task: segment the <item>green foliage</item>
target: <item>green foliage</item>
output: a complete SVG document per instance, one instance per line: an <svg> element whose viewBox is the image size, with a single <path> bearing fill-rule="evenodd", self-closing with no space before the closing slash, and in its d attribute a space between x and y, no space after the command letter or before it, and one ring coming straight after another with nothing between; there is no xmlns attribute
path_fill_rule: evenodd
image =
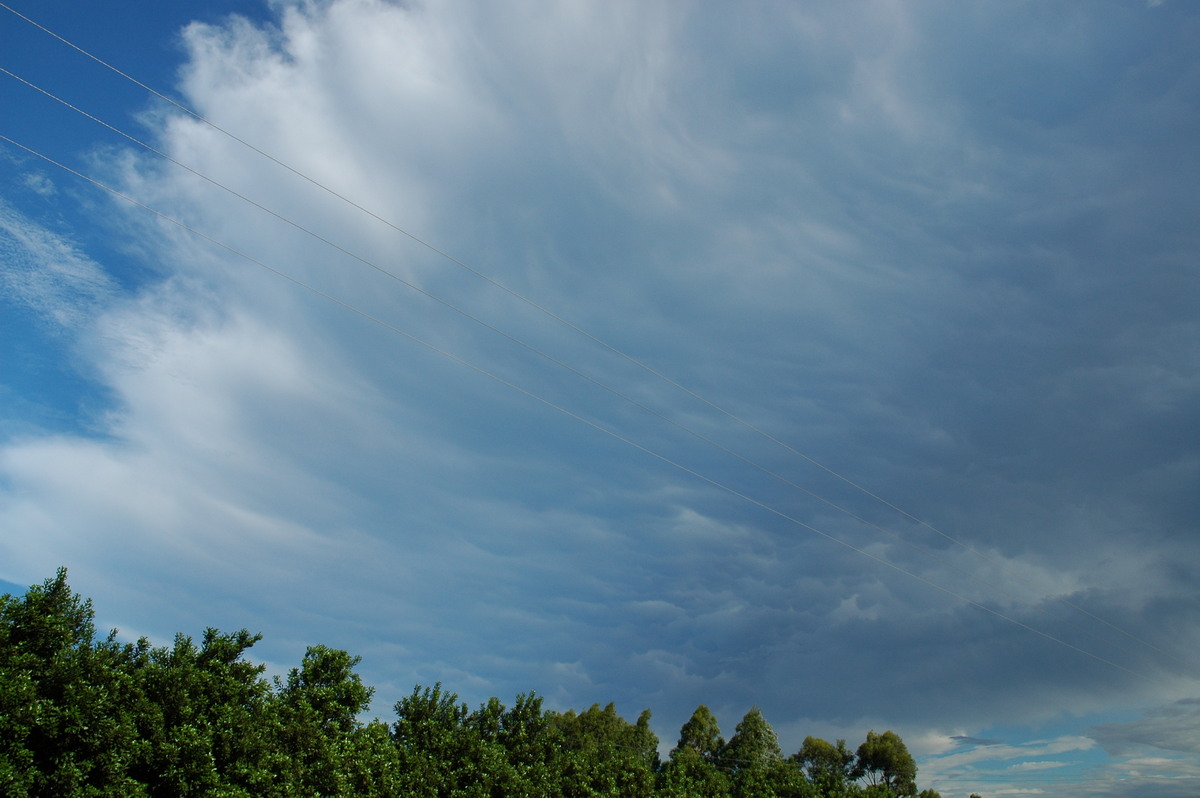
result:
<svg viewBox="0 0 1200 798"><path fill-rule="evenodd" d="M670 759L661 769L659 776L659 795L682 798L725 798L731 795L732 784L727 774L717 766L725 744L716 719L706 705L699 705L681 729L678 743L670 753Z"/></svg>
<svg viewBox="0 0 1200 798"><path fill-rule="evenodd" d="M611 702L602 710L597 703L581 714L570 711L564 714L551 716L552 725L560 737L563 754L561 775L562 795L571 798L578 796L604 796L636 798L653 795L658 758L658 739L649 727L650 711L645 709L635 724L630 724L617 713Z"/></svg>
<svg viewBox="0 0 1200 798"><path fill-rule="evenodd" d="M856 752L856 773L867 780L869 787L878 787L883 796L912 796L917 794L916 779L917 766L900 737L890 730L878 735L872 729Z"/></svg>
<svg viewBox="0 0 1200 798"><path fill-rule="evenodd" d="M672 751L670 760L663 766L659 778L659 795L674 798L728 798L731 794L732 786L729 776L717 768L715 763L706 759L702 753L690 745L681 745Z"/></svg>
<svg viewBox="0 0 1200 798"><path fill-rule="evenodd" d="M183 634L170 646L117 642L116 632L97 640L91 602L72 592L62 571L20 597L0 595L0 798L144 797L303 798L322 796L445 798L882 798L917 796L915 763L897 734L870 732L854 756L845 747L809 736L798 753L784 760L775 733L757 707L750 709L726 743L712 713L701 704L685 724L667 762L661 763L648 709L631 724L612 705L559 713L545 710L536 694L520 694L509 708L494 697L473 712L442 684L417 688L395 704L395 723L359 721L373 694L355 671L361 659L325 645L309 647L299 666L270 682L246 655L260 638L244 629L230 634L207 628L198 644ZM934 790L924 790L919 798L938 798Z"/></svg>
<svg viewBox="0 0 1200 798"><path fill-rule="evenodd" d="M743 718L736 728L735 733L721 752L720 759L723 766L727 771L735 773L746 770L763 769L779 760L782 756L776 734L767 722L758 707L753 707Z"/></svg>
<svg viewBox="0 0 1200 798"><path fill-rule="evenodd" d="M725 741L721 734L717 721L707 706L700 704L681 729L678 743L671 753L672 759L685 748L693 749L704 761L715 764L725 746Z"/></svg>
<svg viewBox="0 0 1200 798"><path fill-rule="evenodd" d="M733 798L803 798L813 794L811 784L804 778L804 774L794 762L784 760L774 731L758 707L753 707L743 718L718 758L723 770L731 774Z"/></svg>
<svg viewBox="0 0 1200 798"><path fill-rule="evenodd" d="M352 729L348 737L338 742L337 751L341 766L338 785L341 791L334 794L364 798L387 798L403 795L404 776L388 724L376 720Z"/></svg>
<svg viewBox="0 0 1200 798"><path fill-rule="evenodd" d="M802 768L808 780L823 798L850 798L854 793L854 754L847 750L845 740L837 740L836 744L832 744L825 740L810 736L805 739L799 752L791 757L792 761Z"/></svg>
<svg viewBox="0 0 1200 798"><path fill-rule="evenodd" d="M513 707L507 708L496 698L491 699L468 718L468 724L476 730L492 755L490 783L494 785L493 794L500 796L538 796L555 794L561 766L561 737L542 707L542 699L531 693L518 695Z"/></svg>
<svg viewBox="0 0 1200 798"><path fill-rule="evenodd" d="M457 694L443 691L439 682L433 688L416 686L412 694L396 703L394 707L398 719L393 726L393 737L398 748L406 793L415 796L447 796L463 794L459 784L468 780L468 772L475 768L474 758L478 736L464 724L469 714L467 706L459 703Z"/></svg>
<svg viewBox="0 0 1200 798"><path fill-rule="evenodd" d="M0 794L10 796L138 795L141 791L124 775L136 733L122 707L127 680L109 666L115 646L110 639L96 646L91 603L70 591L63 568L54 578L31 588L21 600L9 595L0 597Z"/></svg>
<svg viewBox="0 0 1200 798"><path fill-rule="evenodd" d="M277 752L284 754L280 766L288 772L286 780L300 788L302 794L323 795L360 794L349 791L353 763L368 754L361 747L372 738L359 733L356 715L368 708L372 692L352 670L361 660L343 651L315 645L307 650L300 668L293 668L283 683L276 677L272 716Z"/></svg>
<svg viewBox="0 0 1200 798"><path fill-rule="evenodd" d="M317 725L322 733L328 736L348 733L356 726L356 715L368 708L373 689L363 685L361 678L352 671L361 661L361 657L351 656L347 652L318 645L307 650L300 668L292 668L284 684L276 680L278 702Z"/></svg>
<svg viewBox="0 0 1200 798"><path fill-rule="evenodd" d="M229 635L208 628L199 645L183 634L169 647L151 647L146 640L121 645L114 634L96 641L91 603L69 590L64 569L52 580L31 588L23 598L0 597L0 796L247 796L352 794L342 786L364 781L362 762L383 750L394 759L394 750L384 728L385 750L361 733L355 715L366 707L370 692L351 670L358 658L322 647L310 649L302 665L276 693L262 676L263 666L249 662L244 655L260 638L244 630Z"/></svg>
<svg viewBox="0 0 1200 798"><path fill-rule="evenodd" d="M151 648L143 641L124 649L124 670L129 676L140 745L129 772L156 795L262 795L271 780L271 732L268 720L269 685L262 675L263 667L246 661L243 654L261 638L244 630L228 635L209 627L198 647L190 637L178 634L172 647Z"/></svg>

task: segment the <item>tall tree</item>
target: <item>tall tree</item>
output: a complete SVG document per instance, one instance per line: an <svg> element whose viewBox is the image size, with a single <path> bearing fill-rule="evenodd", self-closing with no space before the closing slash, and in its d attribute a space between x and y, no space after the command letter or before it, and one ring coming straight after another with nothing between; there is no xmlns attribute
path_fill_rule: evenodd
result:
<svg viewBox="0 0 1200 798"><path fill-rule="evenodd" d="M917 794L916 781L917 765L900 737L890 730L878 735L873 730L868 732L867 739L857 748L855 770L860 777L866 779L869 788L880 788L886 796L913 796Z"/></svg>
<svg viewBox="0 0 1200 798"><path fill-rule="evenodd" d="M125 771L132 752L137 733L123 703L130 690L117 666L115 635L96 645L92 603L70 590L65 569L59 569L55 578L30 588L24 596L0 595L0 793L16 796L66 796L88 794L144 794Z"/></svg>
<svg viewBox="0 0 1200 798"><path fill-rule="evenodd" d="M743 718L721 754L723 768L732 775L733 795L737 798L798 798L811 794L811 789L798 766L783 759L776 734L757 706L753 707Z"/></svg>
<svg viewBox="0 0 1200 798"><path fill-rule="evenodd" d="M658 795L664 798L730 798L732 787L730 777L719 769L712 762L705 760L697 750L689 746L673 749L670 760L662 767L658 779Z"/></svg>
<svg viewBox="0 0 1200 798"><path fill-rule="evenodd" d="M762 767L780 759L782 755L775 732L765 719L760 709L756 706L747 712L724 748L720 757L726 769L733 772L755 767Z"/></svg>
<svg viewBox="0 0 1200 798"><path fill-rule="evenodd" d="M356 717L369 706L372 690L364 685L354 669L361 659L344 651L318 645L307 649L300 667L291 669L285 682L276 677L273 705L275 733L290 781L302 794L325 795L349 794L352 770L362 767L360 756L365 753L355 738L361 726Z"/></svg>
<svg viewBox="0 0 1200 798"><path fill-rule="evenodd" d="M459 787L466 779L471 763L478 761L477 748L478 733L466 726L469 711L466 704L459 703L457 694L443 690L440 682L431 687L416 686L411 694L394 704L397 720L393 726L393 737L399 751L404 778L404 794L418 798L446 798L460 793Z"/></svg>
<svg viewBox="0 0 1200 798"><path fill-rule="evenodd" d="M805 738L801 748L791 759L803 769L808 779L823 798L849 798L854 792L853 778L855 755L846 748L845 740L838 739L835 745L823 739L810 736Z"/></svg>
<svg viewBox="0 0 1200 798"><path fill-rule="evenodd" d="M560 767L560 738L542 707L542 699L533 693L517 695L515 704L508 709L494 696L470 716L467 723L474 728L498 759L487 767L497 795L519 797L553 795L558 786Z"/></svg>
<svg viewBox="0 0 1200 798"><path fill-rule="evenodd" d="M346 796L357 798L391 798L404 794L404 776L398 752L392 740L389 725L378 720L373 720L352 731L347 738L343 738L338 745L342 768L342 779L340 783Z"/></svg>
<svg viewBox="0 0 1200 798"><path fill-rule="evenodd" d="M669 755L669 760L661 769L658 780L658 794L664 798L728 798L731 788L729 776L718 768L717 763L725 744L716 719L706 705L700 705L681 728L678 742Z"/></svg>
<svg viewBox="0 0 1200 798"><path fill-rule="evenodd" d="M246 654L260 638L244 629L228 635L209 627L199 644L181 633L169 647L117 642L115 632L97 641L91 603L69 590L64 570L20 598L0 595L0 798L97 796L258 798L381 797L432 798L872 798L914 798L917 766L898 734L870 732L853 756L844 745L809 737L796 755L784 761L775 734L757 706L748 711L727 743L709 709L701 704L683 727L668 762L661 767L647 709L631 724L611 705L561 713L546 712L535 694L520 695L512 709L493 698L472 712L439 683L398 701L394 726L357 720L372 695L354 670L360 658L321 645L309 648L299 666L271 684ZM938 798L928 788L918 798Z"/></svg>
<svg viewBox="0 0 1200 798"><path fill-rule="evenodd" d="M278 781L268 714L271 685L262 675L265 666L247 661L244 654L261 638L244 629L227 635L209 627L198 647L189 636L178 634L172 647L151 648L143 641L129 650L128 666L137 689L139 709L136 715L141 745L131 770L153 795L195 796L208 795L270 795Z"/></svg>
<svg viewBox="0 0 1200 798"><path fill-rule="evenodd" d="M561 735L564 754L560 785L564 798L603 796L615 798L635 798L652 795L654 790L658 740L649 726L650 710L643 710L636 723L631 724L616 712L614 703L601 709L597 703L579 715L572 711L551 717L551 721Z"/></svg>
<svg viewBox="0 0 1200 798"><path fill-rule="evenodd" d="M686 747L692 749L706 761L715 764L725 746L725 741L721 734L717 721L707 706L701 703L681 728L678 743L671 753L672 758Z"/></svg>

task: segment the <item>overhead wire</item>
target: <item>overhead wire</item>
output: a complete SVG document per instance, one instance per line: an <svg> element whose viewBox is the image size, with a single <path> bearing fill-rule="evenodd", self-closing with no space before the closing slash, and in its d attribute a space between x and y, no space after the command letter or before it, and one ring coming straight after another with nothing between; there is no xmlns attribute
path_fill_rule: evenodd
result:
<svg viewBox="0 0 1200 798"><path fill-rule="evenodd" d="M0 139L137 207L273 274L372 323L392 332L595 430L781 519L817 535L997 618L1091 659L1140 679L1153 681L1150 676L1117 663L1037 628L835 536L767 503L633 440L626 436L519 385L502 376L378 317L228 244L98 179L73 168L1 133Z"/></svg>
<svg viewBox="0 0 1200 798"><path fill-rule="evenodd" d="M710 400L621 349L328 186L300 171L183 104L134 77L1 1L0 7L84 56L184 113L689 396L723 416L812 465L901 516L935 533L1013 579L1012 568L866 488L864 485L828 466L726 408ZM901 537L725 447L722 445L631 399L569 365L178 162L158 150L64 101L5 69L1 71L324 243L873 529L895 538L906 546L1011 597L1017 598L1002 587L967 572L961 567L922 549ZM1178 658L1161 648L1058 594L1052 597L1055 601L1176 662Z"/></svg>
<svg viewBox="0 0 1200 798"><path fill-rule="evenodd" d="M460 315L649 414L825 505L880 533L891 537L904 546L943 565L992 588L1013 600L1020 601L1024 599L913 543L897 533L875 523L709 437L627 395L537 347L495 326L444 298L429 291L299 223L173 157L165 152L1 66L0 73L6 75L71 110L261 211Z"/></svg>
<svg viewBox="0 0 1200 798"><path fill-rule="evenodd" d="M476 316L468 311L333 241L196 169L183 163L165 152L1 66L0 74L5 74L35 91L132 142L157 156L239 199L257 209L460 315L641 410L661 420L791 488L798 491L865 526L891 538L908 549L993 590L1011 600L1035 609L1037 604L930 551L915 544L894 531L879 525L699 432L640 402L556 357ZM1131 652L1118 647L1124 654ZM1096 635L1088 632L1089 636L1099 639Z"/></svg>

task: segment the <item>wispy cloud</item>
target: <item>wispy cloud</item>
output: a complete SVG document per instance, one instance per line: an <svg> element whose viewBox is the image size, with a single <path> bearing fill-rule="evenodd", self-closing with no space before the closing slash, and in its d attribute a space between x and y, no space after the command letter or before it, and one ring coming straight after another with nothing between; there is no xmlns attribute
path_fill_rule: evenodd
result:
<svg viewBox="0 0 1200 798"><path fill-rule="evenodd" d="M1016 771L1036 771L1061 768L1069 766L1073 763L1061 761L1035 761L1031 762L1027 762L1010 765L1008 769Z"/></svg>
<svg viewBox="0 0 1200 798"><path fill-rule="evenodd" d="M1194 754L1200 753L1200 698L1188 698L1155 709L1140 720L1124 723L1112 723L1095 726L1088 733L1114 755L1121 756L1149 748L1175 753Z"/></svg>
<svg viewBox="0 0 1200 798"><path fill-rule="evenodd" d="M0 283L11 301L19 302L32 310L53 327L75 330L95 313L114 293L114 283L104 269L85 255L76 244L32 221L9 204L0 199Z"/></svg>
<svg viewBox="0 0 1200 798"><path fill-rule="evenodd" d="M31 172L26 174L23 178L23 182L26 187L43 197L52 197L57 191L56 187L53 181L43 173L35 172Z"/></svg>
<svg viewBox="0 0 1200 798"><path fill-rule="evenodd" d="M156 109L141 120L170 155L538 350L531 351L153 156L105 141L90 162L104 179L238 250L495 375L494 380L137 209L88 195L86 224L147 277L123 288L82 249L13 205L0 206L5 290L76 340L109 397L96 435L27 437L0 450L0 510L6 578L31 582L64 562L111 623L167 633L210 625L264 630L263 657L287 663L314 641L355 650L382 701L439 678L471 701L538 688L558 707L614 700L623 712L652 706L664 739L703 701L729 730L756 703L795 748L809 732L861 737L867 728L895 728L926 756L922 773L994 776L1027 793L1105 756L1176 760L1137 747L1192 753L1197 720L1184 701L1145 719L1018 743L987 728L1129 711L1195 696L1197 457L1195 439L1200 344L1195 273L1194 22L1177 4L1154 14L1122 6L1029 10L1011 5L721 8L584 3L554 8L341 1L273 4L270 25L237 18L185 28L180 94L212 120L846 476L823 470L188 116ZM27 186L66 209L79 196L58 179ZM681 469L553 409L558 405L678 464ZM907 510L906 517L853 488L850 479ZM561 359L637 404L554 364Z"/></svg>

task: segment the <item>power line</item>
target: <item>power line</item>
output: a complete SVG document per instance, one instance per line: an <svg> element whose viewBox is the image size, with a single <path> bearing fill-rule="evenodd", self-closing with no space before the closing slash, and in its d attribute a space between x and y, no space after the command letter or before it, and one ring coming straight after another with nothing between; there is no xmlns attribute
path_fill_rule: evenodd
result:
<svg viewBox="0 0 1200 798"><path fill-rule="evenodd" d="M794 489L881 533L892 537L905 546L967 576L973 575L942 558L921 548L897 534L808 489L697 431L636 400L521 339L502 330L443 298L422 288L243 194L200 171L183 163L164 152L1 66L0 72L12 78L182 169L338 251L476 323L644 411L660 419ZM1014 599L1020 599L999 586L983 580L978 580Z"/></svg>
<svg viewBox="0 0 1200 798"><path fill-rule="evenodd" d="M127 73L0 1L0 7L112 72L309 183L463 269L647 373L675 388L739 425L809 463L864 495L961 548L1011 578L1015 578L1010 567L868 489L864 485L826 465L751 422L694 391L630 354L561 316L550 309L365 207L256 146L169 96L132 77ZM1053 597L1055 601L1123 635L1127 638L1177 662L1180 660L1161 648L1060 595ZM885 533L900 538L787 480L782 481ZM473 317L372 264L367 264L458 312ZM530 348L511 336L477 319L473 319L513 341ZM595 383L591 378L560 362L558 364ZM956 570L962 570L926 552L922 552ZM321 240L344 252L347 251L321 238ZM1018 574L1015 577L1018 581L1025 582L1025 578ZM778 479L783 479L769 471L762 469ZM278 214L262 208L278 218ZM348 252L358 260L364 260Z"/></svg>
<svg viewBox="0 0 1200 798"><path fill-rule="evenodd" d="M1054 636L843 540L775 507L645 446L620 433L549 400L481 366L427 341L226 243L97 179L70 167L26 145L0 134L0 140L8 143L180 228L309 292L500 384L672 467L799 527L826 539L1000 619L1099 662L1138 678L1152 681L1150 677Z"/></svg>
<svg viewBox="0 0 1200 798"><path fill-rule="evenodd" d="M341 253L396 281L410 289L476 323L617 397L635 407L659 419L788 486L822 503L871 529L890 537L907 548L1028 607L1037 607L1035 603L1013 593L1001 585L971 573L964 568L919 546L893 531L885 528L743 455L699 432L636 400L565 362L485 321L447 300L432 293L281 214L173 157L159 149L84 110L38 85L0 66L0 71L35 91L115 133L159 157ZM1086 632L1089 636L1098 639L1093 633ZM1118 646L1123 653L1130 653Z"/></svg>
<svg viewBox="0 0 1200 798"><path fill-rule="evenodd" d="M702 396L634 357L580 327L250 143L168 96L141 82L109 63L0 1L1 7L59 41L192 117L523 302L709 407L826 472L869 497L923 527L925 527L1010 576L1012 569L871 491L868 488L807 455L755 425ZM392 278L433 300L795 489L884 534L894 537L899 543L1011 598L1033 607L1034 604L1011 593L993 582L972 575L959 566L913 544L894 532L869 521L658 412L444 300L387 271L325 238L175 160L165 154L1 67L1 71L278 219L305 232L337 250ZM1169 653L1061 596L1054 596L1054 600L1177 662L1181 662Z"/></svg>

